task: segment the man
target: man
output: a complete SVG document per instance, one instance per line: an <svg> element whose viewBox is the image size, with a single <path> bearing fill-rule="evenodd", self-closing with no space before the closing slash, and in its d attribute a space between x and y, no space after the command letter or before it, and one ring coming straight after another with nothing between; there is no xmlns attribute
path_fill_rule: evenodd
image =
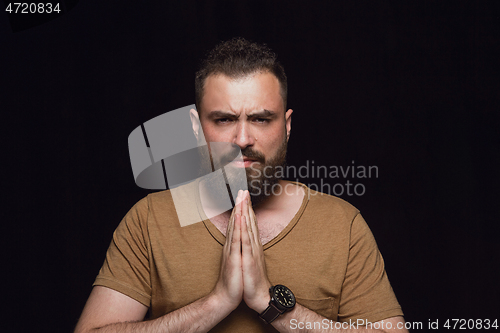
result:
<svg viewBox="0 0 500 333"><path fill-rule="evenodd" d="M401 309L395 297L385 273L383 261L368 227L356 209L340 199L313 191L301 184L284 181L269 172L283 165L291 129L292 109L286 110L286 77L274 54L265 46L254 44L242 39L234 39L217 46L209 55L196 77L197 111L191 110L193 129L199 141L202 132L207 142L226 142L238 145L244 160L233 162L235 167L244 168L248 176L248 191L239 191L234 208L221 214L217 213L216 199L210 192L210 182L197 182L192 199L203 222L180 227L170 191L154 193L138 202L125 217L115 232L105 260L75 331L80 332L279 332L311 331L405 332ZM149 321L143 321L149 308Z"/></svg>

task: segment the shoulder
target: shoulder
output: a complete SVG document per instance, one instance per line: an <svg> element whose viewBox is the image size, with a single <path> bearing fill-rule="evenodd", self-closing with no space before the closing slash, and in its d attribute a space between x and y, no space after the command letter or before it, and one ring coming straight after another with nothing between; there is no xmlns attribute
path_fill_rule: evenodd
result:
<svg viewBox="0 0 500 333"><path fill-rule="evenodd" d="M142 229L146 227L151 216L157 215L160 211L169 210L170 206L173 206L171 195L169 190L164 191L155 192L149 194L138 201L133 205L124 217L121 224L126 226L129 228L133 227Z"/></svg>
<svg viewBox="0 0 500 333"><path fill-rule="evenodd" d="M360 211L350 203L338 197L314 190L301 183L297 183L304 187L308 200L308 209L313 211L315 215L333 218L336 220L340 220L353 221L356 216L360 214Z"/></svg>
<svg viewBox="0 0 500 333"><path fill-rule="evenodd" d="M145 198L144 198L140 201L145 201L149 208L155 208L159 206L163 206L173 204L173 202L172 195L170 190L165 190L156 192L148 194Z"/></svg>
<svg viewBox="0 0 500 333"><path fill-rule="evenodd" d="M342 244L348 244L353 224L360 214L359 210L348 202L337 197L314 190L301 183L291 182L293 184L302 188L305 192L302 205L297 215L298 217L297 223L294 227L299 234L306 235L313 235L311 239L326 241L335 239L337 245Z"/></svg>
<svg viewBox="0 0 500 333"><path fill-rule="evenodd" d="M168 206L172 201L172 197L169 190L162 191L151 193L141 199L135 203L129 211L127 215L131 214L139 217L140 216L142 217L150 212L150 210L163 206Z"/></svg>

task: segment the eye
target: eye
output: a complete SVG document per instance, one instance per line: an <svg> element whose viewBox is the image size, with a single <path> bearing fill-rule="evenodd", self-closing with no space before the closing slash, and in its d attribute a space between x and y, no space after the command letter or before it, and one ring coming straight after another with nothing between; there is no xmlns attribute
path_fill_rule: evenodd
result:
<svg viewBox="0 0 500 333"><path fill-rule="evenodd" d="M216 124L222 124L220 125L230 123L232 120L229 118L220 118L215 120Z"/></svg>
<svg viewBox="0 0 500 333"><path fill-rule="evenodd" d="M264 124L269 122L269 119L263 118L255 118L255 120L254 121L261 124Z"/></svg>

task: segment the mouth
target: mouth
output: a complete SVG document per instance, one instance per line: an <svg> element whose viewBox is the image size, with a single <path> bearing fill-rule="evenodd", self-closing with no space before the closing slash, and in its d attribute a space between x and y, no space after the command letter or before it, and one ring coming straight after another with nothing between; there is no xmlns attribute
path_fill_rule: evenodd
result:
<svg viewBox="0 0 500 333"><path fill-rule="evenodd" d="M238 161L232 161L234 162L230 163L236 167L242 168L246 168L250 167L253 163L259 163L257 160L244 157L242 162L241 160Z"/></svg>

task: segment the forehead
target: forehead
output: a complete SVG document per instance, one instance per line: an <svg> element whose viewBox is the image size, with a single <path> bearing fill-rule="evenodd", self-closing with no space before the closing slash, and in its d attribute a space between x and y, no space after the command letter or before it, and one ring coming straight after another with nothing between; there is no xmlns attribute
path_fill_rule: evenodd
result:
<svg viewBox="0 0 500 333"><path fill-rule="evenodd" d="M211 75L205 81L203 96L201 104L204 113L212 111L232 111L237 113L263 109L272 110L276 112L284 112L283 101L280 94L280 85L278 79L272 74L268 72L252 74L241 78L231 78L223 74Z"/></svg>

